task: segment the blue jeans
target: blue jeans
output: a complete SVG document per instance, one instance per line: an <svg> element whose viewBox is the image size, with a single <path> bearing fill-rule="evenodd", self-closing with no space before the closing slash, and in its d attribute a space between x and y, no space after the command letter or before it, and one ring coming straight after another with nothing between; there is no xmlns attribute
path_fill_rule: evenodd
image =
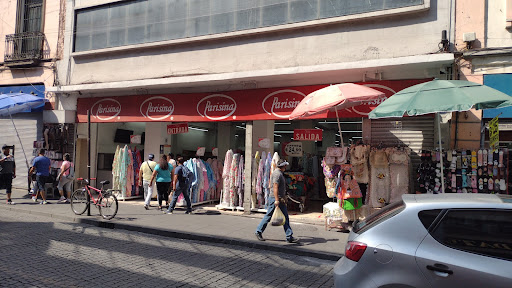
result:
<svg viewBox="0 0 512 288"><path fill-rule="evenodd" d="M176 190L173 195L173 197L171 203L168 208L167 212L172 212L174 209L177 202L179 196L183 193L185 201L186 201L187 205L187 212L191 212L192 211L191 202L187 189L176 189Z"/></svg>
<svg viewBox="0 0 512 288"><path fill-rule="evenodd" d="M270 222L275 209L275 198L273 197L269 197L268 200L268 205L267 212L258 226L256 230L256 232L261 233L263 233L266 228L268 223ZM279 203L279 207L284 215L286 220L284 225L283 226L285 232L286 238L286 239L290 239L292 237L293 233L293 232L290 226L289 219L289 218L286 205L283 203Z"/></svg>

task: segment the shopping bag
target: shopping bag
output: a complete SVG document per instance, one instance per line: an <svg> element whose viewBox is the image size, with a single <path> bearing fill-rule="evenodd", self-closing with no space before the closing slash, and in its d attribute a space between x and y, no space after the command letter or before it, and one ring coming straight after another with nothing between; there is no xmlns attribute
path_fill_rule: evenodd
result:
<svg viewBox="0 0 512 288"><path fill-rule="evenodd" d="M271 220L271 225L274 226L281 226L285 224L285 217L280 208L278 207L276 207L273 213Z"/></svg>

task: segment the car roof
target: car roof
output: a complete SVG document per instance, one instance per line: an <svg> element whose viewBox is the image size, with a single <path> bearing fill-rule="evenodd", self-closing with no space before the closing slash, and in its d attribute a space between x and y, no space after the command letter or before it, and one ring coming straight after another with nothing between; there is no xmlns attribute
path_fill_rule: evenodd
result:
<svg viewBox="0 0 512 288"><path fill-rule="evenodd" d="M486 204L497 203L495 204L512 203L512 198L508 195L488 194L466 193L443 193L441 194L405 194L402 196L403 200L406 204L438 204L442 203L445 204L449 203L454 204Z"/></svg>

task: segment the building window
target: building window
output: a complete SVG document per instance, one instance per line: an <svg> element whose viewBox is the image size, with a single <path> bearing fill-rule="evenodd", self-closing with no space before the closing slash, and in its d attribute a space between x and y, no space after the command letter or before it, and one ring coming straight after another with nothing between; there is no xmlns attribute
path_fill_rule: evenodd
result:
<svg viewBox="0 0 512 288"><path fill-rule="evenodd" d="M186 0L134 0L115 3L92 8L77 10L75 22L75 45L73 50L77 52L119 46L216 34L302 22L322 19L413 6L423 4L424 0L369 0L363 1L343 0Z"/></svg>
<svg viewBox="0 0 512 288"><path fill-rule="evenodd" d="M42 18L43 0L18 0L17 18L16 29L16 33L33 32L42 32Z"/></svg>

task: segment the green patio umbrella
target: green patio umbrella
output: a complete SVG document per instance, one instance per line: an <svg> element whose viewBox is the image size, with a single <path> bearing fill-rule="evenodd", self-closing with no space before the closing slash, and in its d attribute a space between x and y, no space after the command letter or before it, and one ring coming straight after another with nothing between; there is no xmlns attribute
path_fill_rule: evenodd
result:
<svg viewBox="0 0 512 288"><path fill-rule="evenodd" d="M472 108L478 109L499 108L512 106L512 96L506 94L485 85L463 80L435 80L415 85L405 89L393 95L376 107L369 115L370 119L386 118L423 115L426 114L437 113L437 121L439 137L439 147L441 154L442 151L439 112L446 112L466 111ZM444 172L443 157L441 157L441 178L442 190L444 193Z"/></svg>

